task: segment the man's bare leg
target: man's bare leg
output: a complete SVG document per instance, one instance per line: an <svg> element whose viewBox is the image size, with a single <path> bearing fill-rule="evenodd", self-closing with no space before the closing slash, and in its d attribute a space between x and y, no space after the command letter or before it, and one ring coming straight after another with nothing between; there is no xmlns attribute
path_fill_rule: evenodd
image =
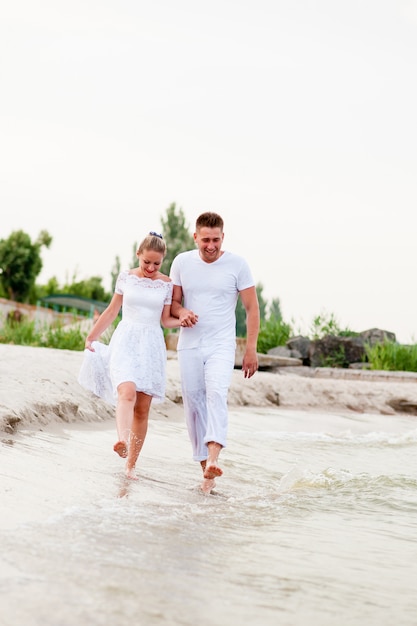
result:
<svg viewBox="0 0 417 626"><path fill-rule="evenodd" d="M201 488L204 493L210 493L215 488L216 484L214 479L217 477L222 475L222 471L218 464L218 459L222 446L214 442L210 442L208 445L208 459L200 462L203 472L203 481L201 485Z"/></svg>
<svg viewBox="0 0 417 626"><path fill-rule="evenodd" d="M200 487L203 492L203 493L208 494L215 488L216 484L214 479L210 479L204 478L204 474L206 465L206 460L200 462L201 468L202 466L203 476L203 480Z"/></svg>
<svg viewBox="0 0 417 626"><path fill-rule="evenodd" d="M222 446L215 442L210 442L207 444L208 450L208 456L204 470L204 475L203 473L205 479L214 479L215 477L222 476L223 472L218 464L218 459Z"/></svg>
<svg viewBox="0 0 417 626"><path fill-rule="evenodd" d="M134 412L133 422L129 439L129 450L126 465L126 474L127 478L138 480L135 471L135 466L146 437L148 426L148 418L152 397L146 394L137 391L137 397Z"/></svg>

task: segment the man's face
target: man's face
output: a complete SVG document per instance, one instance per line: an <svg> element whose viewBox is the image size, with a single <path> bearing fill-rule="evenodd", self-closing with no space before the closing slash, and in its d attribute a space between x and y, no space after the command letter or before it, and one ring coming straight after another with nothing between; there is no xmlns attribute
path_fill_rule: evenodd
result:
<svg viewBox="0 0 417 626"><path fill-rule="evenodd" d="M217 260L222 255L221 248L223 242L224 234L220 228L215 228L201 227L194 235L194 239L198 247L200 256L204 262L211 263Z"/></svg>

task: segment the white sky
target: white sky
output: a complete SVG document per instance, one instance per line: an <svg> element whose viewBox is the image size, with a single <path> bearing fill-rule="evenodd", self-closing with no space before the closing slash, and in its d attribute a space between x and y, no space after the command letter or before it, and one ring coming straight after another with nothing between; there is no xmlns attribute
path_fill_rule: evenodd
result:
<svg viewBox="0 0 417 626"><path fill-rule="evenodd" d="M374 326L395 332L399 342L417 342L417 315L415 229L417 150L417 0L213 0L209 3L196 0L71 0L15 0L2 6L0 21L0 239L21 228L34 239L45 228L54 239L50 250L43 249L44 266L39 283L56 276L60 282L100 275L109 290L111 269L117 255L125 268L131 263L133 244L151 230L160 230L160 221L172 201L183 209L192 233L196 215L209 209L220 213L225 221L225 248L246 257L267 301L279 297L284 318L302 332L308 330L315 315L333 313L341 326L360 331Z"/></svg>

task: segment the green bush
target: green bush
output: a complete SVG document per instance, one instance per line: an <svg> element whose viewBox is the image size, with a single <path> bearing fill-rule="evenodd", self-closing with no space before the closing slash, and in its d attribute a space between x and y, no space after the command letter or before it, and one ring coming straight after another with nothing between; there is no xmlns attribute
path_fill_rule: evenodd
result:
<svg viewBox="0 0 417 626"><path fill-rule="evenodd" d="M324 355L320 360L319 367L330 368L346 368L349 366L349 362L346 359L346 355L344 345L339 345L338 349L334 349L331 353L324 357Z"/></svg>
<svg viewBox="0 0 417 626"><path fill-rule="evenodd" d="M280 319L273 318L262 322L261 323L257 346L257 350L259 353L266 354L269 349L279 346L285 346L292 333L292 329L290 325L284 322Z"/></svg>
<svg viewBox="0 0 417 626"><path fill-rule="evenodd" d="M391 342L385 342L365 347L367 356L373 370L404 371L417 372L417 345L404 345Z"/></svg>
<svg viewBox="0 0 417 626"><path fill-rule="evenodd" d="M86 332L82 331L80 319L74 315L74 323L65 326L61 322L57 322L51 325L37 321L29 321L25 317L19 321L11 320L0 316L0 343L30 346L37 347L45 347L78 351L84 350ZM104 343L108 343L120 319L119 315L116 319L103 334L100 340Z"/></svg>
<svg viewBox="0 0 417 626"><path fill-rule="evenodd" d="M81 332L80 327L75 327L67 328L60 326L56 328L47 328L44 333L42 339L42 345L46 347L79 351L84 350L85 340L85 333Z"/></svg>
<svg viewBox="0 0 417 626"><path fill-rule="evenodd" d="M0 343L23 345L31 345L35 346L39 345L40 338L35 326L35 322L23 321L13 321L5 320L0 326Z"/></svg>
<svg viewBox="0 0 417 626"><path fill-rule="evenodd" d="M345 337L352 336L357 336L360 334L347 328L342 329L334 314L332 313L323 312L314 318L313 319L310 328L309 337L313 340L321 339L328 335Z"/></svg>
<svg viewBox="0 0 417 626"><path fill-rule="evenodd" d="M23 320L19 321L10 321L6 320L0 326L0 343L40 347L47 347L59 349L77 350L80 351L84 349L85 336L77 325L66 327L61 325L51 326L34 321Z"/></svg>

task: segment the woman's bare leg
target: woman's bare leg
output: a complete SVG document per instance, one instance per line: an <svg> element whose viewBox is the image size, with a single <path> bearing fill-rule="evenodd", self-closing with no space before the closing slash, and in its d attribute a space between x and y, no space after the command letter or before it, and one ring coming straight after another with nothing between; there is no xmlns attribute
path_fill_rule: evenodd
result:
<svg viewBox="0 0 417 626"><path fill-rule="evenodd" d="M139 392L136 393L136 403L134 409L134 413L133 422L130 435L128 456L126 466L126 474L128 478L136 479L135 468L137 460L144 443L147 434L149 413L151 404L152 396Z"/></svg>
<svg viewBox="0 0 417 626"><path fill-rule="evenodd" d="M114 446L114 451L118 453L122 458L126 458L128 454L128 443L134 417L134 408L136 400L136 388L134 382L126 382L120 384L118 388L118 400L116 410L116 424L118 436L118 440Z"/></svg>

